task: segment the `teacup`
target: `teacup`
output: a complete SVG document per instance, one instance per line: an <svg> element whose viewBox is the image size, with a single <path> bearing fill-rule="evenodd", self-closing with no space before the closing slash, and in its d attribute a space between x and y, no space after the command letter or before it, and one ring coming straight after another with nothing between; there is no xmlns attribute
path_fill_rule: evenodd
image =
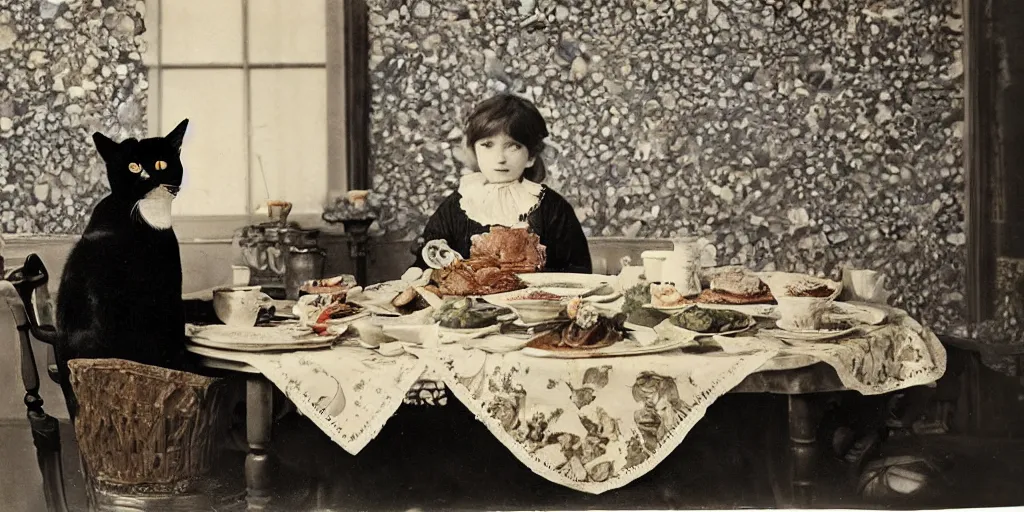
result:
<svg viewBox="0 0 1024 512"><path fill-rule="evenodd" d="M259 317L261 310L273 308L273 299L268 295L261 292L261 286L240 286L238 287L230 287L214 290L213 297L213 304L216 315L223 323L230 326L251 327L255 325Z"/></svg>
<svg viewBox="0 0 1024 512"><path fill-rule="evenodd" d="M778 304L777 312L780 317L779 323L786 328L804 330L816 330L821 327L824 313L829 307L832 301L828 298L808 297L784 297L776 297Z"/></svg>
<svg viewBox="0 0 1024 512"><path fill-rule="evenodd" d="M890 294L884 287L886 276L874 270L858 269L853 269L847 268L843 270L843 288L845 297L850 300L877 303L886 303Z"/></svg>

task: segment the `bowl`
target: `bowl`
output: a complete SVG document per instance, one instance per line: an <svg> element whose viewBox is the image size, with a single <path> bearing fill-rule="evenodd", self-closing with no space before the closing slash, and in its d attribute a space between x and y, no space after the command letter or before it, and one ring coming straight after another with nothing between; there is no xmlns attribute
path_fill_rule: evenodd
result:
<svg viewBox="0 0 1024 512"><path fill-rule="evenodd" d="M561 318L565 318L565 304L559 300L515 300L502 303L514 312L524 324L536 324L555 320Z"/></svg>

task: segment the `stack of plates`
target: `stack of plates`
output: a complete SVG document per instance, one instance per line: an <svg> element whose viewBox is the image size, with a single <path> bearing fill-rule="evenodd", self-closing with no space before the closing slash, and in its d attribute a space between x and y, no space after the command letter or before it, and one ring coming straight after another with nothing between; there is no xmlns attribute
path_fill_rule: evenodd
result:
<svg viewBox="0 0 1024 512"><path fill-rule="evenodd" d="M221 350L244 351L254 352L304 350L330 348L341 334L321 336L306 328L291 323L265 326L240 327L217 324L198 326L190 324L186 326L186 334L193 344Z"/></svg>

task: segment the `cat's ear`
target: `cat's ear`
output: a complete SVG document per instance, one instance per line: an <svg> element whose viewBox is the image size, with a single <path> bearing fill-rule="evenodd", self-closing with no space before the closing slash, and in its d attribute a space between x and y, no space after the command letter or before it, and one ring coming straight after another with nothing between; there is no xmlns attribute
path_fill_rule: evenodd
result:
<svg viewBox="0 0 1024 512"><path fill-rule="evenodd" d="M165 139L174 149L180 153L181 147L189 120L184 118L165 138Z"/></svg>
<svg viewBox="0 0 1024 512"><path fill-rule="evenodd" d="M119 144L99 132L95 132L92 137L95 145L101 157L106 161L111 160L118 150Z"/></svg>

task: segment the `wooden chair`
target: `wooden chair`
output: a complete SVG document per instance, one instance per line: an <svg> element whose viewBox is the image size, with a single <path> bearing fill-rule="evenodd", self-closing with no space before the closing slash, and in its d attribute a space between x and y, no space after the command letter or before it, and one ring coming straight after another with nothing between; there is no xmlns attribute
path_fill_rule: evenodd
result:
<svg viewBox="0 0 1024 512"><path fill-rule="evenodd" d="M217 407L224 394L220 380L117 360L110 360L117 370L104 370L104 364L94 363L80 375L80 385L92 397L98 389L108 396L93 396L88 424L76 420L75 427L83 468L90 483L88 491L91 508L125 510L207 510L210 494L218 503L238 501L232 488L226 494L221 481L200 481L212 458L209 452L220 440L221 427ZM31 253L21 267L8 271L0 282L0 295L13 313L20 337L21 373L26 392L24 398L42 475L48 512L64 512L68 510L64 483L58 420L44 412L35 354L35 339L45 344L48 378L59 384L53 345L57 338L52 306L47 287L49 276L42 259ZM147 472L136 447L156 447L146 450L151 462L165 465L164 473ZM116 407L96 404L110 396L109 389L119 389L125 400ZM164 426L189 423L183 428L193 434L187 439L178 438ZM116 431L136 443L126 447L115 446L105 435L114 436ZM93 383L107 379L113 387L117 378L123 378L135 385L105 388ZM183 455L190 461L176 470L165 466ZM106 432L93 432L96 422L118 426ZM120 413L121 423L110 423ZM137 465L120 467L119 463ZM145 425L162 427L145 429Z"/></svg>
<svg viewBox="0 0 1024 512"><path fill-rule="evenodd" d="M74 359L69 362L71 383L80 405L74 426L88 486L90 507L101 510L211 510L214 503L204 484L219 450L226 415L222 414L227 397L224 380L117 359Z"/></svg>
<svg viewBox="0 0 1024 512"><path fill-rule="evenodd" d="M19 334L22 379L25 389L24 401L43 480L45 497L48 511L64 512L68 510L64 485L58 420L43 411L44 402L39 393L40 383L33 346L33 337L47 344L47 372L53 382L59 382L53 348L56 333L53 329L40 328L39 319L52 324L47 290L48 274L42 261L36 254L27 257L23 266L8 272L0 282L0 293L13 315Z"/></svg>

